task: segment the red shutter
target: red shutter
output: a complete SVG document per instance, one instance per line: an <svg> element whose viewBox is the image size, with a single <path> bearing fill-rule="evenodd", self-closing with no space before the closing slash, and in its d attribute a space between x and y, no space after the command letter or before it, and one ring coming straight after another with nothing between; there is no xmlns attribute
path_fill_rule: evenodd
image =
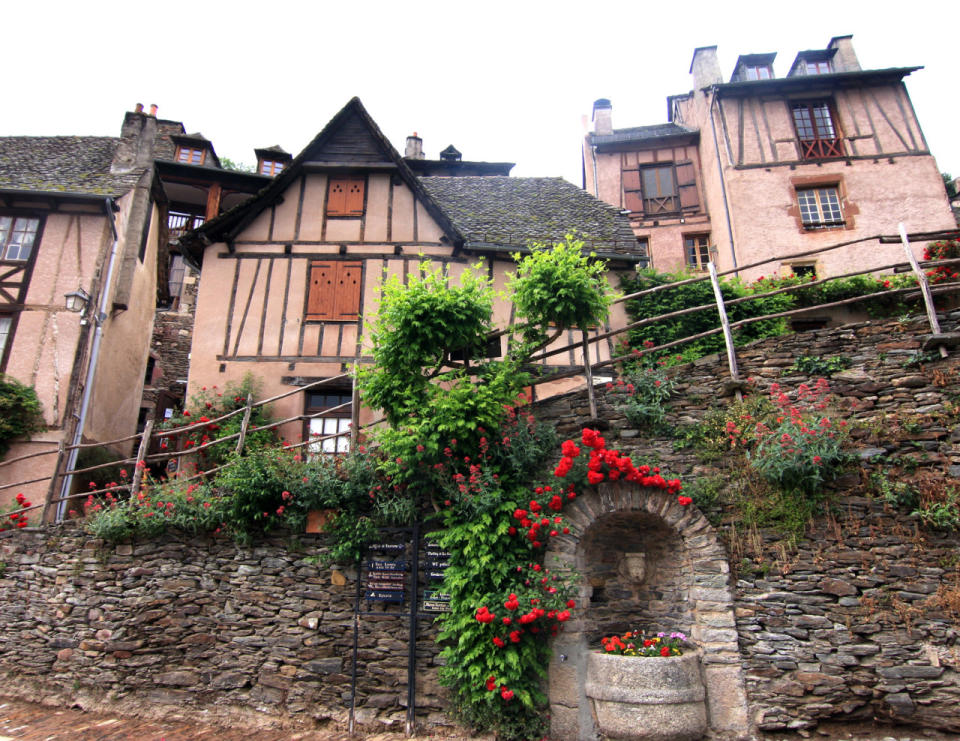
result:
<svg viewBox="0 0 960 741"><path fill-rule="evenodd" d="M346 199L345 210L348 215L357 216L363 215L364 211L364 188L365 182L363 178L350 178L346 184Z"/></svg>
<svg viewBox="0 0 960 741"><path fill-rule="evenodd" d="M326 208L327 215L344 215L346 211L346 184L342 178L331 178L329 181Z"/></svg>
<svg viewBox="0 0 960 741"><path fill-rule="evenodd" d="M332 318L334 309L336 272L337 263L329 263L314 262L311 266L307 313L307 319L325 319Z"/></svg>
<svg viewBox="0 0 960 741"><path fill-rule="evenodd" d="M695 210L699 208L699 200L696 183L695 170L692 162L678 163L676 167L677 183L679 192L681 208Z"/></svg>
<svg viewBox="0 0 960 741"><path fill-rule="evenodd" d="M335 305L333 319L342 320L352 320L358 318L362 283L362 263L338 263L337 283L335 291Z"/></svg>
<svg viewBox="0 0 960 741"><path fill-rule="evenodd" d="M640 192L636 191L627 191L624 195L624 204L626 209L633 212L643 212L644 208Z"/></svg>
<svg viewBox="0 0 960 741"><path fill-rule="evenodd" d="M623 178L623 186L625 190L640 190L641 186L640 181L640 175L638 170L628 170L622 172Z"/></svg>

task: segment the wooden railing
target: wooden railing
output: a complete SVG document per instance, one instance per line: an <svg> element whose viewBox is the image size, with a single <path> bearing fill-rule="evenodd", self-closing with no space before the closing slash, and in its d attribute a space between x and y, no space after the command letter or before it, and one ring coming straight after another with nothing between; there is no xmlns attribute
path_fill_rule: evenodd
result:
<svg viewBox="0 0 960 741"><path fill-rule="evenodd" d="M960 265L960 259L917 262L909 243L959 237L960 231L930 232L907 235L902 227L898 236L875 236L843 242L822 248L770 258L741 266L736 270L717 272L714 263L708 263L709 274L659 285L617 298L618 303L704 281L711 281L714 298L713 302L639 320L611 330L592 334L584 331L576 343L545 349L529 360L534 363L573 350L582 352L583 365L555 373L544 373L531 383L536 385L571 377L584 376L592 417L597 415L593 376L599 370L719 333L724 337L730 378L734 385L740 381L732 332L755 322L804 314L813 310L846 306L884 296L921 295L934 344L946 358L948 341L941 333L933 303L933 293L960 293L960 281L938 284L931 290L924 270L943 265ZM144 470L151 464L180 459L210 448L231 444L236 453L244 451L253 410L295 394L304 393L327 384L336 386L351 378L350 373L334 377L318 381L260 401L248 397L244 406L219 417L172 429L160 429L150 420L143 433L109 441L68 446L61 442L57 448L0 461L0 471L15 463L51 455L58 456L54 475L0 485L0 492L48 480L47 494L43 503L11 511L22 513L43 508L42 520L47 521L54 505L62 512L64 502L121 490L135 491L140 486ZM777 262L820 254L866 241L904 244L906 261L846 273L726 301L720 290L719 277ZM726 307L776 295L798 291L844 278L897 269L912 271L918 281L916 286L870 294L731 322L727 320ZM721 319L718 327L667 343L602 360L591 361L591 346L643 326L703 311L716 311ZM219 423L243 414L240 431L189 449L158 453L149 453L153 441L175 438ZM123 465L132 465L133 475L130 482L90 491L56 496L57 486L66 478ZM308 438L299 443L285 445L292 449L304 448L346 436L355 444L360 431L359 418L360 399L355 386L352 402L310 414L297 415L274 421L257 429L274 429L290 423L318 418L342 410L351 409L352 421L350 432ZM136 456L78 469L60 470L68 451L120 445L136 441ZM232 464L232 459L221 465L181 479L187 481L209 476ZM498 337L511 331L509 327L493 332L490 337ZM382 418L364 425L364 429L384 423ZM945 340L938 345L938 336Z"/></svg>

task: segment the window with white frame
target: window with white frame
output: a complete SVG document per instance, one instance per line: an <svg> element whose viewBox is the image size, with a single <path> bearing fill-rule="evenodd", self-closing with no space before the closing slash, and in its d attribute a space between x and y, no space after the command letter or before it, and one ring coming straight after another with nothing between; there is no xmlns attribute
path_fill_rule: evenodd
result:
<svg viewBox="0 0 960 741"><path fill-rule="evenodd" d="M8 315L0 315L0 365L2 363L4 356L6 345L10 336L12 323L12 317Z"/></svg>
<svg viewBox="0 0 960 741"><path fill-rule="evenodd" d="M352 391L334 389L322 390L308 393L306 400L306 432L311 440L308 450L310 454L339 454L348 453L350 449L350 432L352 416Z"/></svg>
<svg viewBox="0 0 960 741"><path fill-rule="evenodd" d="M707 271L710 260L709 234L704 234L700 235L688 235L684 237L684 244L685 260L687 269L691 271Z"/></svg>
<svg viewBox="0 0 960 741"><path fill-rule="evenodd" d="M0 260L27 261L34 245L40 222L38 218L15 216L0 216Z"/></svg>
<svg viewBox="0 0 960 741"><path fill-rule="evenodd" d="M809 188L800 188L796 190L802 225L808 229L813 229L835 227L845 225L839 192L837 186L818 186Z"/></svg>

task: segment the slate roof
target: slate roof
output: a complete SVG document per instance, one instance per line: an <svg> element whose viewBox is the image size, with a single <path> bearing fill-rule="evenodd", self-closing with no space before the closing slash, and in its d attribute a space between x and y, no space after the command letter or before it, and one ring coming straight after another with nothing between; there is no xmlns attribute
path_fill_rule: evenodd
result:
<svg viewBox="0 0 960 741"><path fill-rule="evenodd" d="M610 144L651 142L672 137L696 135L700 130L690 128L674 123L659 124L619 129L615 129L612 134L600 135L590 132L590 141L591 145L600 146Z"/></svg>
<svg viewBox="0 0 960 741"><path fill-rule="evenodd" d="M619 210L595 198L578 187L558 177L526 177L483 176L479 177L424 177L418 178L428 193L450 219L465 239L464 247L470 249L515 251L527 248L530 242L556 242L571 233L584 240L589 248L610 256L640 256L641 252L628 220Z"/></svg>
<svg viewBox="0 0 960 741"><path fill-rule="evenodd" d="M98 196L120 196L134 187L142 171L138 170L122 174L111 174L110 168L119 139L114 137L70 136L36 137L21 136L17 137L0 137L0 189L16 190L49 193L68 193Z"/></svg>

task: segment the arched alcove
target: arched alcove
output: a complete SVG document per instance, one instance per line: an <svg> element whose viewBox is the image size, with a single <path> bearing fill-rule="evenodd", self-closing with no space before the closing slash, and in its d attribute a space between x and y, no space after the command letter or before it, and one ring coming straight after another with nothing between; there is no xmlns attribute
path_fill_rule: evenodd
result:
<svg viewBox="0 0 960 741"><path fill-rule="evenodd" d="M549 674L552 732L555 737L591 741L597 738L590 703L584 691L587 654L599 647L599 637L631 629L680 630L689 634L700 656L702 677L707 695L708 722L712 733L739 736L748 732L746 695L740 663L727 556L711 525L696 508L679 506L676 496L630 483L617 482L601 485L596 493L584 494L566 507L565 514L572 526L570 534L552 539L547 556L548 566L555 569L575 569L580 579L579 607L564 633L556 639Z"/></svg>

